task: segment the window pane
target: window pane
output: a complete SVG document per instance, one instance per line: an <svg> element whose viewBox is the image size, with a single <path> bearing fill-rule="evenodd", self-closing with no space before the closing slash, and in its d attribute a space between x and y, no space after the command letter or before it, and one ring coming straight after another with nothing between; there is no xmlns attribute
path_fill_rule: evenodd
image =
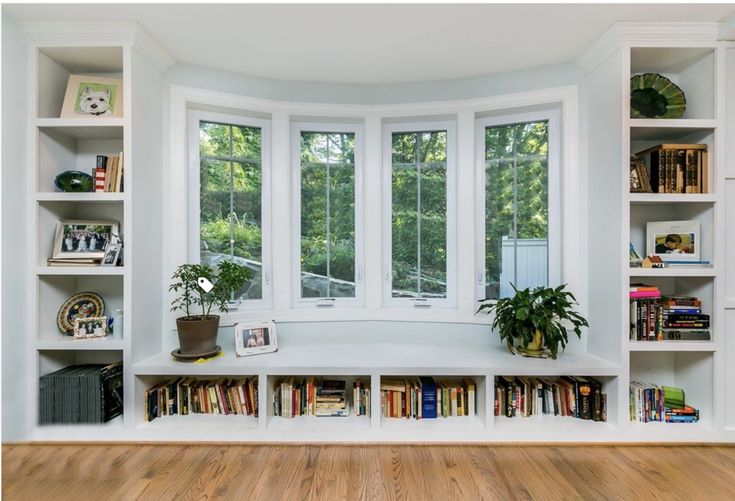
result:
<svg viewBox="0 0 735 501"><path fill-rule="evenodd" d="M447 212L446 131L394 133L392 139L392 297L446 297L447 243Z"/></svg>
<svg viewBox="0 0 735 501"><path fill-rule="evenodd" d="M252 277L235 295L235 299L262 299L262 293L262 204L261 129L200 122L200 225L201 259L202 264L216 265L222 261L232 259L250 269Z"/></svg>
<svg viewBox="0 0 735 501"><path fill-rule="evenodd" d="M355 133L335 133L301 132L301 297L355 297L355 172L354 157Z"/></svg>
<svg viewBox="0 0 735 501"><path fill-rule="evenodd" d="M486 162L486 298L506 297L512 294L512 284L519 288L532 287L548 284L548 122L542 121L485 128Z"/></svg>

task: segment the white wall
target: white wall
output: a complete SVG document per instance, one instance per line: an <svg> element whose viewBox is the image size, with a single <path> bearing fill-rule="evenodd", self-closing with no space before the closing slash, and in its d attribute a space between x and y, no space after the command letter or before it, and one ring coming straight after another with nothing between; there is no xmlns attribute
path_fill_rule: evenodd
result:
<svg viewBox="0 0 735 501"><path fill-rule="evenodd" d="M29 420L23 415L26 408L25 400L31 396L26 392L28 374L22 365L28 360L27 351L29 344L35 333L28 332L25 323L25 303L29 282L26 270L27 239L26 222L27 212L26 197L27 191L25 169L30 168L26 163L26 143L28 100L26 93L27 83L27 46L15 23L3 15L2 25L2 234L2 416L2 442L16 440L25 435Z"/></svg>
<svg viewBox="0 0 735 501"><path fill-rule="evenodd" d="M305 82L291 82L250 76L180 63L176 63L167 71L165 78L167 83L271 100L318 103L369 104L387 104L472 99L575 84L584 85L584 76L582 70L574 64L553 65L493 75L463 79L378 85L340 84Z"/></svg>

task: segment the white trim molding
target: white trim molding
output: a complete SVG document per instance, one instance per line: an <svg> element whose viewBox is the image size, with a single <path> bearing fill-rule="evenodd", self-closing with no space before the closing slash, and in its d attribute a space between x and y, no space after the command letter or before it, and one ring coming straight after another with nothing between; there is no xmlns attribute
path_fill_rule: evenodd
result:
<svg viewBox="0 0 735 501"><path fill-rule="evenodd" d="M720 37L721 23L713 22L673 22L669 23L655 22L618 22L601 35L577 60L577 64L588 74L596 67L622 46L710 46L717 43Z"/></svg>
<svg viewBox="0 0 735 501"><path fill-rule="evenodd" d="M94 22L38 21L19 22L20 29L27 41L32 45L38 47L46 46L50 47L77 46L128 45L134 46L156 66L160 71L164 72L177 61L156 41L154 37L137 22L127 21Z"/></svg>

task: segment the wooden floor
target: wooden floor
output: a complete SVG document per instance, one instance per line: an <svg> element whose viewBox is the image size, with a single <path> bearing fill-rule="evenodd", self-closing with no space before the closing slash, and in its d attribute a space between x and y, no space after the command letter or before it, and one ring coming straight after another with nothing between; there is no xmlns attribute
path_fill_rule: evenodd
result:
<svg viewBox="0 0 735 501"><path fill-rule="evenodd" d="M2 447L2 499L7 500L95 500L140 499L147 500L262 499L266 500L331 499L504 499L648 499L708 500L735 499L735 447L668 447L634 446L629 447L475 446L273 446L210 445L192 446L169 445L19 445Z"/></svg>

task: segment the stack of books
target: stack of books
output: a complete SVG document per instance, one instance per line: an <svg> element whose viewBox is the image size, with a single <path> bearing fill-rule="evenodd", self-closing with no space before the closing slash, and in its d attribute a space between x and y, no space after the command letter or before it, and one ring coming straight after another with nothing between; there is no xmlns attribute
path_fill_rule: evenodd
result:
<svg viewBox="0 0 735 501"><path fill-rule="evenodd" d="M690 406L686 405L684 391L680 388L665 386L660 387L654 384L631 381L629 393L630 415L630 421L641 422L693 423L699 421L699 411Z"/></svg>
<svg viewBox="0 0 735 501"><path fill-rule="evenodd" d="M91 364L69 366L41 377L39 384L39 424L54 424L103 423L123 414L123 378L122 361L111 365Z"/></svg>
<svg viewBox="0 0 735 501"><path fill-rule="evenodd" d="M662 310L658 302L661 297L661 293L657 286L642 284L631 284L629 289L630 307L630 339L639 341L644 340L663 340L662 321Z"/></svg>
<svg viewBox="0 0 735 501"><path fill-rule="evenodd" d="M476 410L475 384L471 379L438 381L429 377L413 378L402 379L381 379L381 416L393 418L430 419L441 417L475 416Z"/></svg>
<svg viewBox="0 0 735 501"><path fill-rule="evenodd" d="M647 160L650 172L650 182L652 193L707 193L708 179L707 145L703 144L661 144L637 153L636 155Z"/></svg>
<svg viewBox="0 0 735 501"><path fill-rule="evenodd" d="M632 284L630 290L630 339L638 341L688 341L692 340L703 341L710 341L710 316L701 312L701 302L698 298L689 296L662 296L657 287L643 284Z"/></svg>
<svg viewBox="0 0 735 501"><path fill-rule="evenodd" d="M333 380L325 380L316 386L316 392L314 401L315 409L315 415L322 417L345 417L349 415L349 407L346 400L345 381Z"/></svg>
<svg viewBox="0 0 735 501"><path fill-rule="evenodd" d="M289 377L277 384L273 393L273 411L275 416L290 418L301 416L336 417L348 417L350 410L350 404L347 399L346 382L342 380L334 380L311 377L304 378L294 377ZM370 386L358 378L353 384L353 402L356 416L370 416Z"/></svg>
<svg viewBox="0 0 735 501"><path fill-rule="evenodd" d="M566 376L555 378L518 377L500 377L495 380L495 416L516 417L526 417L546 415L552 415L599 421L607 421L607 396L602 391L602 383L591 377Z"/></svg>
<svg viewBox="0 0 735 501"><path fill-rule="evenodd" d="M96 158L96 165L93 177L95 181L95 192L123 192L123 155L121 151L120 154L111 156L98 155Z"/></svg>
<svg viewBox="0 0 735 501"><path fill-rule="evenodd" d="M148 389L145 393L145 420L149 421L162 416L197 414L213 414L258 416L258 382L257 377L234 379L205 380L179 377L178 379L163 382Z"/></svg>

